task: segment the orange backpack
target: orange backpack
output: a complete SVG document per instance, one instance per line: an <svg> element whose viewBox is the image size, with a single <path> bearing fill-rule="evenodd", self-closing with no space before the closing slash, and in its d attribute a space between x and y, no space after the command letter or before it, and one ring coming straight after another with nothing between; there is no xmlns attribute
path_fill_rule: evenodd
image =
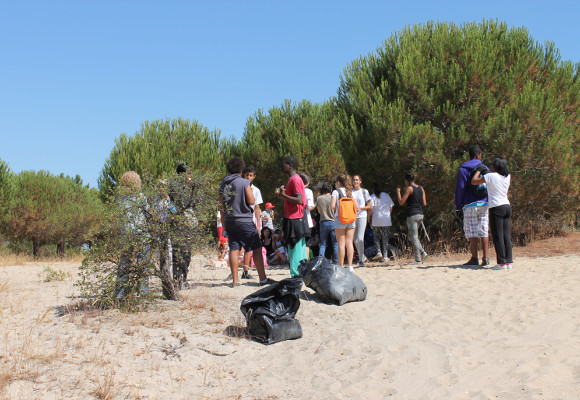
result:
<svg viewBox="0 0 580 400"><path fill-rule="evenodd" d="M339 196L339 209L338 216L340 223L345 225L353 223L356 220L358 211L357 208L356 203L354 198L349 197L342 195L342 191L338 188Z"/></svg>

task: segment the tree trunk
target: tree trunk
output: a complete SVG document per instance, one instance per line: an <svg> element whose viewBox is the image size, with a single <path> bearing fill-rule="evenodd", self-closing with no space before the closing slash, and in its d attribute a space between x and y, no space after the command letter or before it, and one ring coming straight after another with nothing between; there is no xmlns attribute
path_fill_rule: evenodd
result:
<svg viewBox="0 0 580 400"><path fill-rule="evenodd" d="M175 287L174 282L172 269L171 254L168 244L168 240L162 237L160 247L160 277L162 284L162 291L165 298L169 300L179 300L181 297Z"/></svg>
<svg viewBox="0 0 580 400"><path fill-rule="evenodd" d="M32 240L33 248L33 256L36 260L39 256L40 252L40 243L38 239L34 239Z"/></svg>
<svg viewBox="0 0 580 400"><path fill-rule="evenodd" d="M58 242L57 249L57 255L62 258L65 256L65 241L63 237L59 243Z"/></svg>

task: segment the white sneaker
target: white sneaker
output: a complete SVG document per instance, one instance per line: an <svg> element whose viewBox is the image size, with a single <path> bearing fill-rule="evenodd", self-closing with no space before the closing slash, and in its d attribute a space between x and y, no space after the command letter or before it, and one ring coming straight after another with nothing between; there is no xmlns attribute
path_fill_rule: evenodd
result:
<svg viewBox="0 0 580 400"><path fill-rule="evenodd" d="M422 265L422 261L414 260L416 261L413 261L407 264L410 265Z"/></svg>
<svg viewBox="0 0 580 400"><path fill-rule="evenodd" d="M353 266L351 265L350 264L348 268L350 272L354 272Z"/></svg>
<svg viewBox="0 0 580 400"><path fill-rule="evenodd" d="M506 263L507 270L511 270L512 268L512 263L508 263L507 265Z"/></svg>
<svg viewBox="0 0 580 400"><path fill-rule="evenodd" d="M508 266L506 264L502 264L502 265L499 264L491 268L491 270L508 270Z"/></svg>

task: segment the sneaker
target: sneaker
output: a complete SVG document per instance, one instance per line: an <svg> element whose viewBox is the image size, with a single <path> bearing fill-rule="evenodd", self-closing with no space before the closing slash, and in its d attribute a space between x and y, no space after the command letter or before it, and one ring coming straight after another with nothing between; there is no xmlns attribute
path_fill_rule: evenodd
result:
<svg viewBox="0 0 580 400"><path fill-rule="evenodd" d="M267 278L263 281L260 281L259 284L259 286L263 286L272 284L278 282L274 280L269 278Z"/></svg>
<svg viewBox="0 0 580 400"><path fill-rule="evenodd" d="M428 256L427 252L426 254L425 252L422 256L422 261L423 261L427 260Z"/></svg>
<svg viewBox="0 0 580 400"><path fill-rule="evenodd" d="M508 270L511 270L512 268L512 263L507 263L509 264L506 264Z"/></svg>
<svg viewBox="0 0 580 400"><path fill-rule="evenodd" d="M418 260L414 260L416 261L413 261L407 264L410 265L421 265L422 263L422 261Z"/></svg>
<svg viewBox="0 0 580 400"><path fill-rule="evenodd" d="M491 270L508 270L508 268L506 264L501 265L499 264L491 268Z"/></svg>
<svg viewBox="0 0 580 400"><path fill-rule="evenodd" d="M463 264L465 266L479 266L479 262L477 258L471 258L468 262Z"/></svg>
<svg viewBox="0 0 580 400"><path fill-rule="evenodd" d="M244 270L241 276L242 279L251 279L251 275L250 275L249 271L246 271Z"/></svg>
<svg viewBox="0 0 580 400"><path fill-rule="evenodd" d="M348 268L350 272L354 272L354 269L352 265L349 265Z"/></svg>
<svg viewBox="0 0 580 400"><path fill-rule="evenodd" d="M358 263L359 267L365 267L365 265L363 261L361 261Z"/></svg>
<svg viewBox="0 0 580 400"><path fill-rule="evenodd" d="M490 264L489 259L484 257L483 259L482 257L482 261L481 266L488 266Z"/></svg>
<svg viewBox="0 0 580 400"><path fill-rule="evenodd" d="M234 288L239 286L242 284L239 282L232 282L231 287L232 288Z"/></svg>

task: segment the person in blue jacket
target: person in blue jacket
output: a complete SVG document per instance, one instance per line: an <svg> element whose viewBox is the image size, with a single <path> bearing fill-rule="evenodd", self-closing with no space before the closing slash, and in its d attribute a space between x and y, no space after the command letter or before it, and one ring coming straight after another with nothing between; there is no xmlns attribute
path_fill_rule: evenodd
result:
<svg viewBox="0 0 580 400"><path fill-rule="evenodd" d="M458 172L455 191L455 209L457 213L463 215L463 227L465 235L470 243L471 259L463 265L479 265L484 266L489 265L488 251L489 247L488 220L488 204L487 191L484 184L477 186L471 184L471 180L477 170L483 175L490 170L482 163L482 151L479 146L475 145L469 149L470 160L462 164ZM483 256L481 264L479 264L478 253L478 245L481 241Z"/></svg>

